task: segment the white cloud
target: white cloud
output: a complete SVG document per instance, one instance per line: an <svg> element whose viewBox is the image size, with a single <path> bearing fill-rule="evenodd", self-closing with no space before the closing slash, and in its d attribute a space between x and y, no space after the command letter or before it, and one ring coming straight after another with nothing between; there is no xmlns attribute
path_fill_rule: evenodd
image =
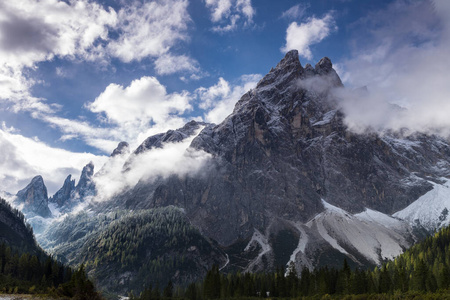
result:
<svg viewBox="0 0 450 300"><path fill-rule="evenodd" d="M35 68L36 63L53 59L55 56L72 59L78 57L87 60L98 59L100 55L95 50L95 43L101 40L107 40L108 26L115 26L117 19L116 13L112 9L106 10L99 4L85 0L67 3L62 1L52 0L41 1L26 0L8 1L0 3L0 76L2 83L2 90L1 97L5 100L16 102L29 98L33 100L20 104L20 109L28 109L27 104L35 105L38 101L29 95L29 88L35 83L24 74L24 68Z"/></svg>
<svg viewBox="0 0 450 300"><path fill-rule="evenodd" d="M39 111L49 113L53 112L52 106L42 99L31 96L30 89L36 82L30 75L40 62L49 61L56 57L71 60L94 61L101 66L107 66L111 57L117 57L126 62L148 58L158 58L162 55L167 55L176 43L188 40L187 27L191 20L187 10L188 0L155 1L143 3L136 1L127 4L117 12L111 8L106 8L91 0L80 0L72 1L50 0L36 1L30 0L1 1L0 9L0 99L10 104L13 111ZM176 68L158 63L159 71L166 74L170 72L199 70L195 61L182 55L177 59L186 58L184 64ZM59 70L57 70L59 76L66 75Z"/></svg>
<svg viewBox="0 0 450 300"><path fill-rule="evenodd" d="M43 176L50 195L60 188L68 174L72 174L76 179L80 174L80 168L92 160L97 167L102 165L107 159L102 156L97 156L87 153L75 153L61 149L53 148L38 140L25 137L10 130L5 130L4 125L0 132L0 147L2 150L2 154L0 158L0 190L4 190L14 194L20 189L24 187L28 184L32 177L39 175Z"/></svg>
<svg viewBox="0 0 450 300"><path fill-rule="evenodd" d="M179 41L184 41L189 38L186 32L188 24L191 20L187 10L188 0L168 0L164 1L155 1L139 4L133 1L133 5L121 9L118 14L118 18L120 23L119 29L120 35L118 39L110 42L108 46L110 53L125 62L129 62L135 60L139 61L147 57L158 57L166 53Z"/></svg>
<svg viewBox="0 0 450 300"><path fill-rule="evenodd" d="M220 76L218 83L208 88L200 87L196 91L201 101L199 107L205 110L210 108L214 105L214 101L216 101L225 98L230 94L231 90L229 83L224 79Z"/></svg>
<svg viewBox="0 0 450 300"><path fill-rule="evenodd" d="M167 143L161 148L156 148L137 155L133 155L129 157L125 155L119 155L109 159L102 170L94 176L94 178L99 196L97 200L107 199L121 191L127 188L135 186L141 180L145 180L152 181L159 177L166 177L175 173L180 176L193 175L204 167L211 156L208 153L188 148L192 141L202 128L198 132L191 137L176 143ZM125 161L127 164L127 172L123 168Z"/></svg>
<svg viewBox="0 0 450 300"><path fill-rule="evenodd" d="M310 4L306 4L300 3L298 4L293 6L287 10L283 12L281 16L282 18L291 19L298 19L302 18L305 13L305 12L310 6Z"/></svg>
<svg viewBox="0 0 450 300"><path fill-rule="evenodd" d="M196 93L200 101L199 107L205 110L205 121L213 123L220 123L230 114L231 114L237 101L241 98L241 96L257 85L258 81L263 77L259 74L250 74L241 76L238 85L230 85L227 81L222 78L220 78L217 84L207 88L202 87L197 89Z"/></svg>
<svg viewBox="0 0 450 300"><path fill-rule="evenodd" d="M235 30L238 26L238 22L242 19L243 26L247 26L253 23L253 18L255 14L255 11L252 5L251 0L205 0L206 7L210 10L211 14L211 22L219 24L212 28L213 31L222 33L231 31Z"/></svg>
<svg viewBox="0 0 450 300"><path fill-rule="evenodd" d="M450 50L450 22L448 18L450 6L446 0L433 1L413 2L397 1L361 20L355 26L362 29L355 37L356 48L351 58L341 63L344 74L345 84L354 87L367 86L369 91L368 95L344 96L343 104L347 123L354 131L364 131L367 127L379 130L409 128L412 132L423 131L450 136L450 86L447 81L450 76L450 62L447 57ZM396 104L407 109L393 111L391 104Z"/></svg>
<svg viewBox="0 0 450 300"><path fill-rule="evenodd" d="M143 77L134 81L127 87L115 84L110 84L95 100L87 106L92 112L99 113L105 113L109 121L119 124L133 123L136 122L146 124L151 121L155 123L165 122L173 114L182 113L192 108L189 103L190 98L187 92L168 94L164 86L154 77Z"/></svg>
<svg viewBox="0 0 450 300"><path fill-rule="evenodd" d="M198 62L194 59L184 55L175 56L170 54L166 54L157 58L155 62L155 68L156 72L160 75L166 75L176 73L183 71L188 71L194 73L198 73L200 70L198 66Z"/></svg>
<svg viewBox="0 0 450 300"><path fill-rule="evenodd" d="M323 18L318 18L312 17L308 19L306 23L297 24L297 22L292 22L287 29L286 34L286 45L281 50L284 52L294 49L298 50L300 55L309 60L313 58L310 46L318 43L328 36L332 30L337 30L334 19L331 13L327 13Z"/></svg>

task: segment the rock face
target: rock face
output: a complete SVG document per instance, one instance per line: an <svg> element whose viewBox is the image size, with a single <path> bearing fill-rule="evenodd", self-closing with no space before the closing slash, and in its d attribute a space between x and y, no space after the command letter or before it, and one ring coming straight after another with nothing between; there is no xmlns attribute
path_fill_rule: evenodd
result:
<svg viewBox="0 0 450 300"><path fill-rule="evenodd" d="M54 203L57 207L63 211L69 211L74 206L85 200L86 197L95 196L95 184L93 180L94 170L94 166L92 162L89 162L83 169L79 180L77 186L74 178L72 181L72 176L70 175L66 178L63 185L49 200L49 202ZM123 148L117 151L127 151Z"/></svg>
<svg viewBox="0 0 450 300"><path fill-rule="evenodd" d="M67 175L69 176L65 179L63 186L49 199L49 202L55 203L58 207L61 207L65 205L69 202L72 193L75 189L75 180L71 180L71 175Z"/></svg>
<svg viewBox="0 0 450 300"><path fill-rule="evenodd" d="M78 183L74 190L74 195L72 195L72 198L76 200L82 199L87 196L93 196L95 193L95 184L92 178L94 174L94 164L90 161L82 170L82 172Z"/></svg>
<svg viewBox="0 0 450 300"><path fill-rule="evenodd" d="M130 153L129 146L130 145L126 142L123 141L118 144L118 145L111 154L111 155L109 156L114 157L118 155L125 155Z"/></svg>
<svg viewBox="0 0 450 300"><path fill-rule="evenodd" d="M208 126L193 140L191 147L212 154L214 163L205 176L189 177L181 179L177 176L146 186L144 182L126 195L127 208L177 205L185 208L191 220L209 236L226 245L251 236L256 228L263 231L279 218L284 220L306 222L324 209L321 199L352 213L360 212L367 208L390 214L403 208L433 187L423 176L427 174L443 175L448 173L448 168L436 169L436 163L449 167L450 146L440 138L421 135L407 137L371 134L359 135L347 130L332 91L343 86L328 57L321 59L315 67L302 68L296 51L291 51L258 84L256 88L243 95L235 107L233 113L217 126ZM150 137L134 152L138 154L152 147L160 146L167 134Z"/></svg>
<svg viewBox="0 0 450 300"><path fill-rule="evenodd" d="M23 204L22 212L30 216L38 215L44 217L51 217L51 213L48 207L48 198L47 189L44 183L42 176L38 175L39 176L34 177L30 183L25 188L21 190L17 193L15 202L19 205Z"/></svg>

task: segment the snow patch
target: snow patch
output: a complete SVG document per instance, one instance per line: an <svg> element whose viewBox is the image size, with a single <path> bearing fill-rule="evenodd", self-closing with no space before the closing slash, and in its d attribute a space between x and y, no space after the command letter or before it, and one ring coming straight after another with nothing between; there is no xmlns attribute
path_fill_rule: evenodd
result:
<svg viewBox="0 0 450 300"><path fill-rule="evenodd" d="M430 181L434 188L422 196L405 208L393 214L393 216L404 220L413 226L416 225L420 225L431 231L441 228L450 224L450 219L449 215L450 209L450 180L445 178L439 178L445 183L440 184Z"/></svg>
<svg viewBox="0 0 450 300"><path fill-rule="evenodd" d="M358 263L358 260L349 253L352 250L358 252L368 260L376 264L380 264L382 260L394 258L403 252L403 249L409 247L411 243L406 239L410 235L409 226L402 222L380 212L368 209L361 213L353 215L340 208L332 205L322 200L325 210L319 214L306 224L311 229L316 229L318 233L331 247L348 256Z"/></svg>
<svg viewBox="0 0 450 300"><path fill-rule="evenodd" d="M291 222L292 225L299 231L300 235L299 241L297 247L293 252L290 257L289 261L287 262L286 266L288 266L293 262L295 263L297 255L301 253L305 254L306 247L308 243L309 239L304 229L300 223ZM287 268L286 271L286 275L288 271L288 269Z"/></svg>
<svg viewBox="0 0 450 300"><path fill-rule="evenodd" d="M244 251L249 251L255 243L260 245L262 249L259 253L257 258L250 263L246 269L251 270L256 264L260 262L263 256L272 250L267 238L261 232L256 229L255 229L254 233L251 239L248 244L245 248Z"/></svg>
<svg viewBox="0 0 450 300"><path fill-rule="evenodd" d="M322 126L330 123L333 119L336 114L336 110L332 110L324 114L322 120L314 123L313 122L312 126Z"/></svg>

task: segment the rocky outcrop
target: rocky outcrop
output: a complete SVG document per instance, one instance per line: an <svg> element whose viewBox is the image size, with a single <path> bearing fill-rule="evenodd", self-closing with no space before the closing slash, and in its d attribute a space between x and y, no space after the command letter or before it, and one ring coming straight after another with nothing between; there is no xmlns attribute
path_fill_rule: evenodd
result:
<svg viewBox="0 0 450 300"><path fill-rule="evenodd" d="M114 157L118 155L125 155L130 153L129 145L127 142L121 141L111 154L110 157Z"/></svg>
<svg viewBox="0 0 450 300"><path fill-rule="evenodd" d="M39 176L34 177L28 185L17 193L15 203L23 207L22 212L28 216L34 216L36 215L44 217L51 217L51 212L48 206L48 198L47 189L44 183L42 176L38 175Z"/></svg>
<svg viewBox="0 0 450 300"><path fill-rule="evenodd" d="M65 179L63 186L49 199L49 202L54 203L59 207L61 207L69 203L70 201L71 195L72 193L75 189L75 180L71 180L71 175L67 175L69 176Z"/></svg>
<svg viewBox="0 0 450 300"><path fill-rule="evenodd" d="M71 197L78 200L83 199L87 196L93 196L95 193L95 184L92 178L93 178L94 172L94 164L90 161L82 170L79 181L76 187L75 186L74 195Z"/></svg>

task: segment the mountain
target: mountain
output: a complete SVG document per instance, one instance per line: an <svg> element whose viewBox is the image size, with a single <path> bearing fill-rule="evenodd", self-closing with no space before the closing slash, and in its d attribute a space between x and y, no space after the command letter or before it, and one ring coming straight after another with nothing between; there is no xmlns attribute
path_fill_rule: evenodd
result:
<svg viewBox="0 0 450 300"><path fill-rule="evenodd" d="M113 151L110 156L113 157L117 156L118 155L124 155L129 154L130 150L129 149L129 144L126 142L123 141L118 144L118 145Z"/></svg>
<svg viewBox="0 0 450 300"><path fill-rule="evenodd" d="M22 212L27 215L32 216L51 217L51 212L48 206L48 198L47 189L44 183L42 176L38 175L32 179L30 183L23 189L17 192L15 202L18 205L22 207Z"/></svg>
<svg viewBox="0 0 450 300"><path fill-rule="evenodd" d="M296 51L290 51L258 84L256 88L243 95L236 105L233 113L220 124L205 127L191 143L190 148L211 154L212 160L201 176L172 176L156 182L141 182L135 187L116 197L111 203L124 203L126 208L148 208L172 205L183 207L191 221L208 236L216 240L222 245L229 246L241 240L250 239L256 229L267 237L271 235L270 229L286 221L306 223L325 209L322 200L353 214L369 209L389 215L404 208L433 188L430 180L450 175L450 148L448 142L439 137L420 134L404 136L399 133L375 133L357 134L348 130L345 124L345 115L340 111L339 99L333 92L343 86L328 57L321 59L314 68L309 65L302 67ZM134 152L139 155L147 146L149 139Z"/></svg>
<svg viewBox="0 0 450 300"><path fill-rule="evenodd" d="M118 230L112 218L119 211L126 218L151 210L175 206L183 211L183 218L207 240L216 241L228 259L223 271L240 270L257 271L271 269L294 262L297 268L339 264L346 257L353 266L378 265L404 251L420 238L422 226L436 227L447 222L446 181L450 174L450 145L444 138L419 133L407 135L402 132L377 132L355 133L347 128L345 115L340 108L342 83L328 58L321 59L314 67L301 65L297 51L290 51L258 84L238 101L232 113L219 125L191 121L181 128L149 137L130 154L119 150L97 174L93 175L93 165L86 166L82 174L85 178L83 186L93 187L95 182L108 184L116 190L109 196L91 194L94 202L86 208L86 212L54 223L40 238L53 253L70 262L91 262L94 258L77 250L93 239L90 247L101 257L106 248L96 237L112 236ZM108 270L118 264L119 255L113 260L100 260L93 270ZM151 153L163 153L166 149L184 151L178 160L171 154L153 159ZM117 246L137 244L133 236L121 233L122 239ZM214 260L223 260L223 255L215 250ZM361 96L368 91L356 90L354 95ZM129 225L123 222L123 229Z"/></svg>

